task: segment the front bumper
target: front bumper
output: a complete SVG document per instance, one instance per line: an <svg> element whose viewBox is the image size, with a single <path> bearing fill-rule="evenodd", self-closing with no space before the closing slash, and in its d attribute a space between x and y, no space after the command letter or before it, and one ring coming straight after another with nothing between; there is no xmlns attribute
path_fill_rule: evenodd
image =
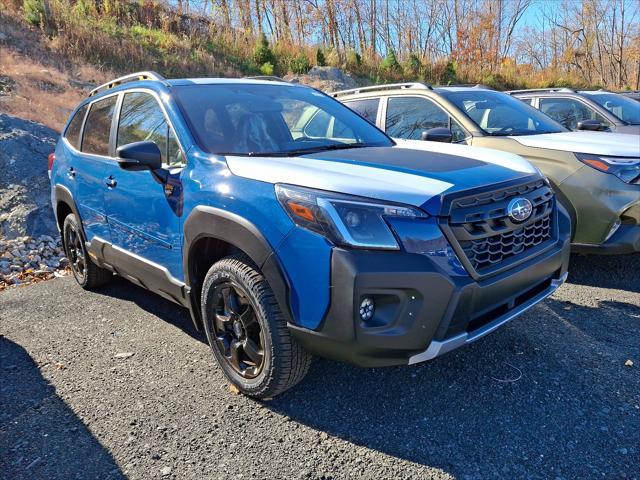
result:
<svg viewBox="0 0 640 480"><path fill-rule="evenodd" d="M560 189L570 203L575 215L574 251L582 253L613 254L630 253L640 251L640 185L625 183L613 175L600 172L585 165L562 183ZM622 222L620 227L613 235L609 234L617 222Z"/></svg>
<svg viewBox="0 0 640 480"><path fill-rule="evenodd" d="M568 232L564 232L553 248L505 272L477 281L466 275L455 276L445 273L429 256L400 252L380 252L333 249L331 263L331 304L320 327L315 331L290 324L292 335L308 350L321 356L369 367L411 364L430 359L478 339L520 314L551 294L565 281L569 255ZM366 298L372 298L376 306L374 317L368 322L361 321L359 314L360 303Z"/></svg>

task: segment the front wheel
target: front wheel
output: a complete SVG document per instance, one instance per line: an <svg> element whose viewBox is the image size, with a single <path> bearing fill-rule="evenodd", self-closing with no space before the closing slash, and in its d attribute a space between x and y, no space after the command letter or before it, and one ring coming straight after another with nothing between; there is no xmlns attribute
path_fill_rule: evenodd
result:
<svg viewBox="0 0 640 480"><path fill-rule="evenodd" d="M246 395L258 398L270 398L283 392L295 385L306 375L311 362L311 356L292 338L276 299L269 285L257 267L245 255L234 255L216 262L207 273L202 290L202 316L208 340L214 355L228 380Z"/></svg>

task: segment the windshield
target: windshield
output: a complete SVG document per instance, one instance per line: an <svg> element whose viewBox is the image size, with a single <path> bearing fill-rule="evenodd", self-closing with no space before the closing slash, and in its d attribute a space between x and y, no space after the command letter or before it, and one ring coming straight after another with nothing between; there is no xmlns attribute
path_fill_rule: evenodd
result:
<svg viewBox="0 0 640 480"><path fill-rule="evenodd" d="M297 155L327 150L368 146L390 146L394 143L382 132L358 115L337 101L311 88L273 84L212 84L203 85L175 86L175 91L178 102L194 133L199 144L205 151L216 154L251 155Z"/></svg>
<svg viewBox="0 0 640 480"><path fill-rule="evenodd" d="M582 92L585 94L592 100L607 110L620 120L628 124L636 125L640 125L640 103L631 99L615 93L600 93Z"/></svg>
<svg viewBox="0 0 640 480"><path fill-rule="evenodd" d="M520 100L500 92L484 90L443 91L442 95L451 101L486 133L493 136L524 135L565 132L565 128L541 112Z"/></svg>

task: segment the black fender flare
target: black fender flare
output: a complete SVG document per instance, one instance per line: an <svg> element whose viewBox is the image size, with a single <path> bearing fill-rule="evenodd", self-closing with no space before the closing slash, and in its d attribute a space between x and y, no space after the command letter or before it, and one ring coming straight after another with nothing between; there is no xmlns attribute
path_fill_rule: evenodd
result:
<svg viewBox="0 0 640 480"><path fill-rule="evenodd" d="M56 221L56 223L59 227L65 219L58 218L58 207L60 203L64 203L68 205L78 220L82 237L86 242L86 237L84 231L80 215L72 193L66 186L57 183L54 188L54 193L55 203L54 214Z"/></svg>
<svg viewBox="0 0 640 480"><path fill-rule="evenodd" d="M289 281L273 249L256 226L245 218L225 210L208 206L197 206L190 213L184 223L183 264L185 282L192 292L199 292L199 285L193 285L194 274L191 270L191 260L190 256L193 245L202 238L210 238L220 240L232 245L247 254L262 272L274 293L287 322L291 324L292 318L289 302ZM192 296L192 302L199 306L200 300Z"/></svg>

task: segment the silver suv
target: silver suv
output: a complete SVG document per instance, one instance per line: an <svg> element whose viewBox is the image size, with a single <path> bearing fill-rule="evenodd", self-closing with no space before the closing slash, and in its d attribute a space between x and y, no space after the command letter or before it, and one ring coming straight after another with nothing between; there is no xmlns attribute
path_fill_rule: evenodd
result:
<svg viewBox="0 0 640 480"><path fill-rule="evenodd" d="M634 101L630 98L619 94L603 90L591 91L578 91L567 88L550 89L520 90L506 92L522 100L546 114L570 130L612 131L618 133L640 134L640 103Z"/></svg>

